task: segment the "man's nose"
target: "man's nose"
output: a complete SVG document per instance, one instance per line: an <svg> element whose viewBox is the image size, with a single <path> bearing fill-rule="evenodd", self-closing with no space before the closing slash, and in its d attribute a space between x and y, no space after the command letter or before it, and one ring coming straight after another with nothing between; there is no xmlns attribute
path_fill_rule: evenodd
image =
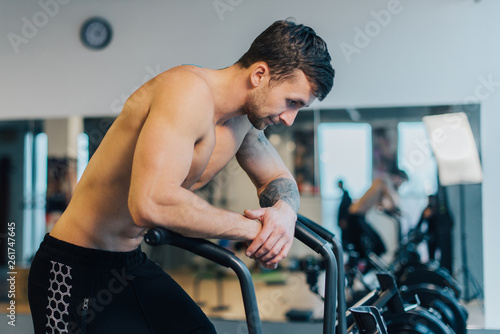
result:
<svg viewBox="0 0 500 334"><path fill-rule="evenodd" d="M293 124L296 117L298 113L298 110L294 111L287 111L280 114L279 118L280 122L287 126L291 126Z"/></svg>

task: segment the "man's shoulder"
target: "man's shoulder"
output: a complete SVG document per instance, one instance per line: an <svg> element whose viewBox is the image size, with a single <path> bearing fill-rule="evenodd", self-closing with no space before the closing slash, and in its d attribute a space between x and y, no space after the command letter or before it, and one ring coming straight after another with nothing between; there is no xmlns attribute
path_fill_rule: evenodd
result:
<svg viewBox="0 0 500 334"><path fill-rule="evenodd" d="M159 74L148 82L148 83L154 90L156 97L161 96L169 96L170 99L174 95L183 98L187 98L191 97L191 99L203 100L205 103L213 99L213 94L212 89L202 68L188 65L182 65L170 69Z"/></svg>
<svg viewBox="0 0 500 334"><path fill-rule="evenodd" d="M179 85L180 84L194 84L198 86L208 88L209 84L207 80L206 69L192 65L180 65L167 70L157 75L155 78L159 83L163 83L167 84L172 83Z"/></svg>
<svg viewBox="0 0 500 334"><path fill-rule="evenodd" d="M178 66L159 74L145 85L145 89L151 94L150 109L149 107L148 118L153 117L160 117L156 119L173 122L179 126L185 127L185 131L192 130L202 136L213 127L214 105L214 100L211 87L203 75L192 70L187 66Z"/></svg>

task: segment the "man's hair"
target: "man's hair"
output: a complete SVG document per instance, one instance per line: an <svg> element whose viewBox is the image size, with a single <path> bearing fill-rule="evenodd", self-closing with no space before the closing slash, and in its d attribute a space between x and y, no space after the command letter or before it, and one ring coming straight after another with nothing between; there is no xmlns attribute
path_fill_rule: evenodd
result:
<svg viewBox="0 0 500 334"><path fill-rule="evenodd" d="M311 85L313 91L313 95L320 100L323 100L333 87L333 81L335 73L331 65L331 58L328 51L326 43L318 36L312 28L286 20L281 20L275 22L264 31L254 40L249 49L237 62L242 68L248 68L256 62L261 61L266 62L270 70L271 79L269 83L276 82L281 82L292 77L296 69L302 70Z"/></svg>
<svg viewBox="0 0 500 334"><path fill-rule="evenodd" d="M390 169L388 174L399 177L403 180L407 181L409 180L409 176L408 175L405 171L398 168L396 164L393 164Z"/></svg>

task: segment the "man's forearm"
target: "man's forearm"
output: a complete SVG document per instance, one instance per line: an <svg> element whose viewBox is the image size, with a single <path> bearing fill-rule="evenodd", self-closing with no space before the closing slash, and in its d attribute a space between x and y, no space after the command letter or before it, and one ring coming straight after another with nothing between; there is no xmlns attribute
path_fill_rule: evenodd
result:
<svg viewBox="0 0 500 334"><path fill-rule="evenodd" d="M129 209L136 224L144 228L163 227L188 237L199 238L210 238L240 240L253 240L259 232L261 228L261 224L252 219L249 219L240 214L214 207L197 195L181 187L170 190L166 190L163 194L171 193L172 195L159 198L151 198L144 200L146 196L133 193L129 194Z"/></svg>
<svg viewBox="0 0 500 334"><path fill-rule="evenodd" d="M296 214L298 212L300 204L300 199L298 189L296 183L292 180L288 178L277 178L268 184L266 188L263 190L259 196L259 203L261 207L271 207L275 204L280 200L287 202Z"/></svg>

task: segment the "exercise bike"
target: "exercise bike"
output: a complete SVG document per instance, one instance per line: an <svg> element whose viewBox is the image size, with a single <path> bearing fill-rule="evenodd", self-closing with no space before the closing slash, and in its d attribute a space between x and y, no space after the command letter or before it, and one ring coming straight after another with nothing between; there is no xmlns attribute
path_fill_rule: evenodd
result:
<svg viewBox="0 0 500 334"><path fill-rule="evenodd" d="M236 274L239 280L243 299L247 326L249 334L262 334L262 325L257 305L255 291L250 273L248 269L242 261L232 252L205 239L189 238L162 228L155 228L148 231L144 239L146 243L152 246L156 246L166 244L172 245L186 250L210 260L218 264L232 269ZM335 333L336 315L335 306L338 300L336 287L337 277L337 262L332 250L325 241L298 222L295 231L295 237L317 253L321 255L325 261L326 275L324 313L325 315L323 323L323 333Z"/></svg>
<svg viewBox="0 0 500 334"><path fill-rule="evenodd" d="M399 309L392 307L398 290L395 288L387 289L382 294L376 293L364 302L357 305L348 312L345 312L345 302L343 288L343 279L337 280L337 270L343 274L343 265L337 262L335 258L342 258L342 250L319 236L308 228L302 222L310 223L321 233L327 232L325 236L334 240L333 235L305 218L299 215L295 231L295 237L322 256L325 262L325 293L323 333L335 333L336 327L338 332L343 334L347 333L347 324L355 322L356 326L350 325L350 334L358 331L362 333L368 333L369 328L373 327L374 321L376 327L385 328L386 324L384 319L380 315L379 308L388 320L389 333L400 333L406 328L414 328L414 333L436 333L449 334L453 333L433 314L423 309L416 311L418 306L407 309ZM262 326L258 311L254 289L248 268L231 252L204 239L187 238L180 235L161 228L156 228L149 231L145 237L145 241L151 245L170 244L187 250L234 270L240 280L248 330L250 334L262 333ZM337 293L337 286L342 288ZM399 319L407 319L406 323ZM418 315L412 314L417 311Z"/></svg>
<svg viewBox="0 0 500 334"><path fill-rule="evenodd" d="M457 310L456 306L458 302L447 291L427 285L399 289L393 275L387 272L382 272L377 275L379 287L373 290L352 306L350 310L374 306L381 311L382 316L387 322L389 333L399 333L398 330L402 330L402 326L409 326L404 322L411 318L415 326L420 322L427 323L417 325L423 332L432 333L456 333L452 327L456 328L458 333L465 333L466 319L460 315L461 310ZM297 220L331 243L333 249L338 258L342 258L343 251L334 234L308 219L300 215ZM347 332L353 333L355 329L351 312L347 312L346 321L348 328ZM341 307L345 307L344 290L339 288L338 295L344 300L339 302L339 314ZM339 265L339 276L343 273L343 266ZM412 292L424 298L419 300ZM340 325L339 332L346 333ZM312 292L317 288L311 287ZM433 328L425 328L429 325ZM372 314L368 312L365 316ZM339 320L343 318L339 316Z"/></svg>

